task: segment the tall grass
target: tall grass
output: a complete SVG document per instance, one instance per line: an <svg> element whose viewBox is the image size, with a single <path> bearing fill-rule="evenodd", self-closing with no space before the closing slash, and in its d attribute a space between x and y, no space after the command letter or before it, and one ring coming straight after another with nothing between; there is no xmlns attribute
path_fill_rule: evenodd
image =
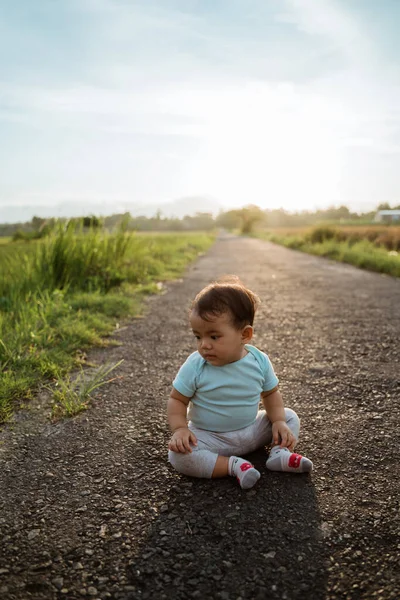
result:
<svg viewBox="0 0 400 600"><path fill-rule="evenodd" d="M22 246L23 250L0 252L0 423L9 417L15 403L29 398L40 383L46 379L58 378L82 361L84 350L92 345L107 345L106 336L114 330L119 319L138 312L142 295L157 290L156 282L179 276L188 263L209 247L214 238L208 234L173 234L160 236L138 235L121 230L115 233L94 229L84 232L71 225L60 225L48 238Z"/></svg>
<svg viewBox="0 0 400 600"><path fill-rule="evenodd" d="M77 232L75 223L59 224L56 230L48 237L32 246L32 250L17 256L9 254L5 256L5 264L3 268L3 280L0 284L0 297L22 297L34 290L47 290L62 289L91 291L96 290L107 291L124 280L118 274L133 243L134 236L128 235L122 231L115 234L108 234L98 229L93 228L85 233L81 230Z"/></svg>

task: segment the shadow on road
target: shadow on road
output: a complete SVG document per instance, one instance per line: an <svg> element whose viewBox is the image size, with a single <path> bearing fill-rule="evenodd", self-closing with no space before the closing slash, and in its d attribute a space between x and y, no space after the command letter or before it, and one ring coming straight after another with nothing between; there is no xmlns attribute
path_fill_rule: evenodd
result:
<svg viewBox="0 0 400 600"><path fill-rule="evenodd" d="M220 480L195 480L176 474L176 484L172 486L138 553L128 568L127 577L133 589L125 598L150 598L154 599L173 598L219 598L227 600L275 600L317 600L325 598L326 580L326 551L321 540L320 518L312 479L307 475L292 475L268 472L265 468L266 452L260 450L248 456L263 475L254 490L242 491L232 478Z"/></svg>

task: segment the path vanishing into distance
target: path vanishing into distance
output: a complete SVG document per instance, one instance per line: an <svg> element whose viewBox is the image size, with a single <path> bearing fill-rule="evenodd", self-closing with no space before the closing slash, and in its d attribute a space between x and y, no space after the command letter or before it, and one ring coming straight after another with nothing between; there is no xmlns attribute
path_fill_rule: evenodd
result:
<svg viewBox="0 0 400 600"><path fill-rule="evenodd" d="M104 388L89 410L73 419L54 424L45 420L38 399L29 412L20 413L13 428L5 428L0 434L0 600L91 599L134 600L138 599L307 600L398 600L400 596L399 507L400 281L280 247L258 239L223 237L189 269L183 279L166 285L164 294L148 298L146 317L134 319L114 334L121 346L90 352L89 359L101 363L125 360L116 373L121 377ZM182 362L196 348L186 320L190 300L206 283L226 273L239 275L244 283L258 293L262 301L255 323L255 344L268 353L280 379L285 405L298 411L303 423L298 450L313 460L315 469L311 476L268 472L264 466L267 454L263 449L248 456L263 475L254 489L242 491L232 477L221 480L193 480L175 473L167 462L166 403L173 378Z"/></svg>

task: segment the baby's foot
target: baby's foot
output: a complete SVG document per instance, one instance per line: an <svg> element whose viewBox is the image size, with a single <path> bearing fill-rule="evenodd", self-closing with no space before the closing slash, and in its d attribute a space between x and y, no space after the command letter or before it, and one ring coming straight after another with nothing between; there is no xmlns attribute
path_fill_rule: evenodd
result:
<svg viewBox="0 0 400 600"><path fill-rule="evenodd" d="M270 455L266 463L266 467L270 470L274 471L293 472L301 473L313 471L313 463L307 458L299 454L290 452L289 448L281 448L280 446L276 446L271 449Z"/></svg>
<svg viewBox="0 0 400 600"><path fill-rule="evenodd" d="M236 476L239 483L242 489L248 489L253 487L260 477L260 474L249 461L247 461L239 457L233 456L229 460L229 472L232 476Z"/></svg>

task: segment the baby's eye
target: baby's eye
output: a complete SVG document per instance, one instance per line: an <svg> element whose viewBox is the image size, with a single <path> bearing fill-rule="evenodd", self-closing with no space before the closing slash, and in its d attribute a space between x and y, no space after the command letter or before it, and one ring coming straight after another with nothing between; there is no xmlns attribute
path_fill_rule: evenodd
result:
<svg viewBox="0 0 400 600"><path fill-rule="evenodd" d="M210 337L212 338L210 339L214 340L217 340L219 336L214 335Z"/></svg>
<svg viewBox="0 0 400 600"><path fill-rule="evenodd" d="M200 336L196 335L194 337L198 340L200 340Z"/></svg>

